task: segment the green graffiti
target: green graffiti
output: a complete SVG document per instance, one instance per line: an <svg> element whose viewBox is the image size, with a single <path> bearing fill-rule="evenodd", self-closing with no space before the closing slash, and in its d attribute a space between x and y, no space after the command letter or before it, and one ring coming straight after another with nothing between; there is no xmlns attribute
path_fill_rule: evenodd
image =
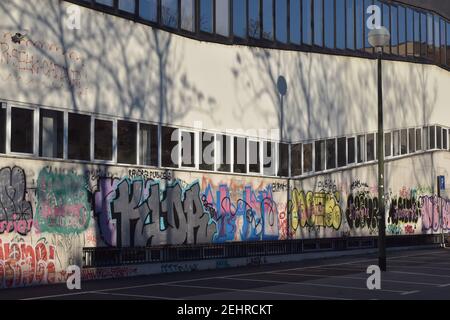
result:
<svg viewBox="0 0 450 320"><path fill-rule="evenodd" d="M87 192L87 182L85 177L70 173L64 174L51 172L46 168L40 171L39 178L38 176L36 195L37 193L36 228L42 232L48 232L62 234L80 233L86 230L89 226L91 213Z"/></svg>

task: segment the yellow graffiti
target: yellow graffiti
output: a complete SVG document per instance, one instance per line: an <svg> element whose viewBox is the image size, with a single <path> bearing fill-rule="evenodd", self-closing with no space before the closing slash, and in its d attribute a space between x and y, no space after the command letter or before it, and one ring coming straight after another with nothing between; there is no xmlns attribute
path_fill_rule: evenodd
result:
<svg viewBox="0 0 450 320"><path fill-rule="evenodd" d="M310 191L305 194L305 192L294 189L292 194L291 215L291 225L293 230L297 230L299 226L302 228L307 227L331 227L337 230L341 227L342 211L339 204L340 202L340 194L337 192L333 193L329 192L312 192Z"/></svg>

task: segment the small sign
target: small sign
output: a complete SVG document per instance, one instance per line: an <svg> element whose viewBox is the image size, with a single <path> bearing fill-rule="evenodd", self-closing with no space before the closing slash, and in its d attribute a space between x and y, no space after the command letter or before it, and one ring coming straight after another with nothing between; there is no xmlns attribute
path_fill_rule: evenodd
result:
<svg viewBox="0 0 450 320"><path fill-rule="evenodd" d="M439 181L439 189L441 190L445 190L445 176L440 176L438 177Z"/></svg>

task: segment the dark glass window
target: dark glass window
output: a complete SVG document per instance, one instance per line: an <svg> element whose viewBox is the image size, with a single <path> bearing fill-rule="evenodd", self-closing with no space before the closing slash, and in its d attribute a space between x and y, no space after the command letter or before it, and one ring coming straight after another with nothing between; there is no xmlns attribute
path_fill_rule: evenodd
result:
<svg viewBox="0 0 450 320"><path fill-rule="evenodd" d="M313 171L313 147L312 143L308 143L310 144L304 144L303 147L303 172L305 173L309 173Z"/></svg>
<svg viewBox="0 0 450 320"><path fill-rule="evenodd" d="M246 173L247 171L247 148L246 141L248 141L244 138L240 138L236 137L234 139L234 172L237 173Z"/></svg>
<svg viewBox="0 0 450 320"><path fill-rule="evenodd" d="M213 1L211 0L200 0L200 30L208 33L212 33L213 31Z"/></svg>
<svg viewBox="0 0 450 320"><path fill-rule="evenodd" d="M430 126L429 129L429 149L435 149L436 147L436 138L435 134L436 128L435 126Z"/></svg>
<svg viewBox="0 0 450 320"><path fill-rule="evenodd" d="M223 172L230 172L231 170L231 144L232 138L229 136L222 135L218 135L216 136L217 140L217 147L218 157L217 170Z"/></svg>
<svg viewBox="0 0 450 320"><path fill-rule="evenodd" d="M95 134L94 135L94 158L97 160L102 160L111 161L113 157L113 150L112 146L113 140L113 122L104 120L95 119L94 130Z"/></svg>
<svg viewBox="0 0 450 320"><path fill-rule="evenodd" d="M58 158L63 159L64 131L64 113L59 111L40 109L40 119L39 142L40 140L39 149L39 155L42 157Z"/></svg>
<svg viewBox="0 0 450 320"><path fill-rule="evenodd" d="M249 140L248 145L249 143L248 149L249 147L249 172L252 173L259 173L261 172L260 167L260 154L259 156L260 150L260 146L259 142Z"/></svg>
<svg viewBox="0 0 450 320"><path fill-rule="evenodd" d="M346 47L349 49L354 50L355 48L355 11L354 0L346 0Z"/></svg>
<svg viewBox="0 0 450 320"><path fill-rule="evenodd" d="M99 4L108 6L112 7L113 5L113 0L95 0L95 2Z"/></svg>
<svg viewBox="0 0 450 320"><path fill-rule="evenodd" d="M391 151L392 147L391 134L389 131L389 133L385 133L385 157L390 157L392 155Z"/></svg>
<svg viewBox="0 0 450 320"><path fill-rule="evenodd" d="M69 113L68 122L68 158L76 160L90 160L91 117L87 115L81 115L77 114Z"/></svg>
<svg viewBox="0 0 450 320"><path fill-rule="evenodd" d="M195 166L195 135L193 132L181 131L181 166L184 167L189 167L194 168Z"/></svg>
<svg viewBox="0 0 450 320"><path fill-rule="evenodd" d="M398 131L394 131L393 134L393 156L397 156L400 155L400 132Z"/></svg>
<svg viewBox="0 0 450 320"><path fill-rule="evenodd" d="M179 145L179 130L174 128L162 126L161 129L161 161L163 167L178 167L179 159L178 147Z"/></svg>
<svg viewBox="0 0 450 320"><path fill-rule="evenodd" d="M323 19L324 23L324 31L325 43L325 47L329 48L333 48L335 47L334 40L335 26L334 7L334 0L324 0L324 15Z"/></svg>
<svg viewBox="0 0 450 320"><path fill-rule="evenodd" d="M438 126L436 128L436 148L438 149L442 149L442 127Z"/></svg>
<svg viewBox="0 0 450 320"><path fill-rule="evenodd" d="M368 134L366 140L367 138L367 144L366 142L367 148L367 161L371 161L375 160L375 134Z"/></svg>
<svg viewBox="0 0 450 320"><path fill-rule="evenodd" d="M277 41L284 43L288 42L287 41L287 0L275 0L276 10L276 37ZM298 20L300 12L298 11L296 15L296 17L291 17L294 19L294 23L296 18Z"/></svg>
<svg viewBox="0 0 450 320"><path fill-rule="evenodd" d="M364 26L364 45L365 51L369 52L373 52L373 47L369 44L368 40L368 36L370 29L368 29L367 24L369 17L372 13L368 13L367 10L369 6L373 5L373 0L364 0L364 8L363 6L364 20L363 24Z"/></svg>
<svg viewBox="0 0 450 320"><path fill-rule="evenodd" d="M326 141L326 168L327 170L336 168L336 140L334 139L330 139Z"/></svg>
<svg viewBox="0 0 450 320"><path fill-rule="evenodd" d="M6 108L4 104L0 103L0 153L6 153Z"/></svg>
<svg viewBox="0 0 450 320"><path fill-rule="evenodd" d="M323 46L323 0L314 0L314 6L313 4L314 12L314 18L313 22L314 26L314 45L319 46Z"/></svg>
<svg viewBox="0 0 450 320"><path fill-rule="evenodd" d="M420 129L416 129L416 151L421 151L422 149L422 130Z"/></svg>
<svg viewBox="0 0 450 320"><path fill-rule="evenodd" d="M429 59L434 60L434 40L433 38L434 34L433 29L434 25L433 20L433 15L431 14L427 14L427 32L428 30L427 37L427 55Z"/></svg>
<svg viewBox="0 0 450 320"><path fill-rule="evenodd" d="M278 167L279 165L278 172L278 176L285 177L289 176L289 145L284 143L279 143L278 162Z"/></svg>
<svg viewBox="0 0 450 320"><path fill-rule="evenodd" d="M382 6L382 25L388 29L390 31L391 31L390 20L390 6L388 5L383 3ZM388 44L383 49L385 53L390 53L390 45Z"/></svg>
<svg viewBox="0 0 450 320"><path fill-rule="evenodd" d="M441 63L440 62L440 27L439 16L435 15L434 16L434 62L437 64Z"/></svg>
<svg viewBox="0 0 450 320"><path fill-rule="evenodd" d="M313 44L312 43L312 19L311 21L312 13L312 0L302 0L302 27L303 43L309 45Z"/></svg>
<svg viewBox="0 0 450 320"><path fill-rule="evenodd" d="M274 34L273 30L274 26L273 17L273 1L271 0L263 0L263 31L262 35L264 39L273 40L273 36Z"/></svg>
<svg viewBox="0 0 450 320"><path fill-rule="evenodd" d="M450 23L447 23L446 39L447 39L446 43L447 45L446 54L447 66L450 66Z"/></svg>
<svg viewBox="0 0 450 320"><path fill-rule="evenodd" d="M273 176L277 175L276 174L275 169L275 163L276 165L275 158L275 144L272 142L263 141L263 165L264 175Z"/></svg>
<svg viewBox="0 0 450 320"><path fill-rule="evenodd" d="M137 158L137 151L136 153L137 145L137 124L133 122L119 120L117 124L117 159L118 163L131 164L136 164Z"/></svg>
<svg viewBox="0 0 450 320"><path fill-rule="evenodd" d="M144 19L149 21L156 22L157 20L157 0L139 0L139 13L140 17Z"/></svg>
<svg viewBox="0 0 450 320"><path fill-rule="evenodd" d="M249 31L248 29L249 35L250 37L258 39L261 37L261 33L260 12L260 1L258 0L248 0L249 6L249 20L248 25Z"/></svg>
<svg viewBox="0 0 450 320"><path fill-rule="evenodd" d="M408 133L407 129L404 129L400 131L401 137L401 155L404 155L408 153L407 137Z"/></svg>
<svg viewBox="0 0 450 320"><path fill-rule="evenodd" d="M130 13L135 13L135 0L119 0L118 5L119 10L124 11Z"/></svg>
<svg viewBox="0 0 450 320"><path fill-rule="evenodd" d="M406 13L406 21L407 25L406 29L407 37L406 35L407 45L407 55L411 56L414 55L414 45L413 47L414 39L414 16L413 11L411 8L407 8Z"/></svg>
<svg viewBox="0 0 450 320"><path fill-rule="evenodd" d="M346 144L347 140L344 136L343 138L338 138L337 141L337 155L338 167L343 167L347 165L347 157Z"/></svg>
<svg viewBox="0 0 450 320"><path fill-rule="evenodd" d="M394 54L399 54L398 30L398 10L396 6L391 6L391 53Z"/></svg>
<svg viewBox="0 0 450 320"><path fill-rule="evenodd" d="M158 158L158 126L154 125L140 124L140 164L150 166L158 166L159 159Z"/></svg>
<svg viewBox="0 0 450 320"><path fill-rule="evenodd" d="M298 143L299 144L292 144L291 147L291 176L300 176L302 173L302 144Z"/></svg>
<svg viewBox="0 0 450 320"><path fill-rule="evenodd" d="M229 36L230 32L230 19L229 21L230 4L229 0L223 0L221 1L216 1L216 12L215 19L216 29L216 33L223 36Z"/></svg>
<svg viewBox="0 0 450 320"><path fill-rule="evenodd" d="M428 29L427 31L428 26L427 21L427 17L425 13L421 13L420 16L421 20L420 24L421 32L421 56L427 57L427 39Z"/></svg>
<svg viewBox="0 0 450 320"><path fill-rule="evenodd" d="M420 14L418 11L414 11L414 55L416 56L420 56Z"/></svg>
<svg viewBox="0 0 450 320"><path fill-rule="evenodd" d="M296 44L300 44L301 42L301 35L300 31L301 27L301 0L290 0L290 43ZM275 1L278 2L278 0Z"/></svg>
<svg viewBox="0 0 450 320"><path fill-rule="evenodd" d="M365 140L365 136L363 135L361 135L357 137L358 146L357 147L358 152L357 153L357 159L358 163L362 163L365 162L365 154L366 156L365 147L366 145Z"/></svg>
<svg viewBox="0 0 450 320"><path fill-rule="evenodd" d="M19 153L28 153L32 154L34 149L33 142L34 144L34 111L29 109L11 108L11 151Z"/></svg>
<svg viewBox="0 0 450 320"><path fill-rule="evenodd" d="M336 0L336 48L341 49L345 49L346 44L345 43L346 28L345 23L345 14L346 16L345 7L345 0Z"/></svg>
<svg viewBox="0 0 450 320"><path fill-rule="evenodd" d="M448 148L448 131L447 129L443 129L442 132L442 138L443 140L442 145L442 149L447 150Z"/></svg>
<svg viewBox="0 0 450 320"><path fill-rule="evenodd" d="M365 27L364 19L365 15L364 9L363 0L355 0L355 31L356 41L355 45L357 50L359 50L363 49L364 42L363 41L363 31Z"/></svg>
<svg viewBox="0 0 450 320"><path fill-rule="evenodd" d="M181 28L185 30L193 32L195 29L195 1L193 0L185 0L181 1Z"/></svg>
<svg viewBox="0 0 450 320"><path fill-rule="evenodd" d="M355 138L348 138L347 141L347 159L348 164L352 164L355 163L356 151Z"/></svg>
<svg viewBox="0 0 450 320"><path fill-rule="evenodd" d="M440 63L444 65L445 63L446 65L446 25L444 20L442 19L440 19L440 31L441 35L440 40Z"/></svg>
<svg viewBox="0 0 450 320"><path fill-rule="evenodd" d="M416 147L415 136L416 138L415 130L414 128L410 129L409 130L409 153L413 153L416 152L415 145Z"/></svg>
<svg viewBox="0 0 450 320"><path fill-rule="evenodd" d="M400 6L398 8L398 29L399 37L398 35L399 47L399 55L404 56L406 56L406 11L404 7Z"/></svg>
<svg viewBox="0 0 450 320"><path fill-rule="evenodd" d="M177 28L178 24L178 0L161 0L161 16L163 25L169 27L173 28Z"/></svg>
<svg viewBox="0 0 450 320"><path fill-rule="evenodd" d="M214 134L208 133L199 133L199 146L201 146L199 160L200 158L199 169L201 170L214 171L215 149L214 145L215 143Z"/></svg>
<svg viewBox="0 0 450 320"><path fill-rule="evenodd" d="M317 172L325 170L326 160L326 145L324 140L322 141L316 141L315 144L315 172Z"/></svg>
<svg viewBox="0 0 450 320"><path fill-rule="evenodd" d="M240 0L233 0L233 35L242 38L246 38L247 32L247 24L246 20L247 10L246 1Z"/></svg>

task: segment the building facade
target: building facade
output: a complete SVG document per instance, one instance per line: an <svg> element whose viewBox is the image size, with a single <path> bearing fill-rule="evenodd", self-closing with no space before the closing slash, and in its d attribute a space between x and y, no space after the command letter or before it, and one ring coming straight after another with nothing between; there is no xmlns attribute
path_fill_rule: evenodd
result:
<svg viewBox="0 0 450 320"><path fill-rule="evenodd" d="M307 240L317 249L326 239L364 239L372 242L378 233L377 149L377 80L376 57L367 40L371 4L380 8L381 23L391 31L391 43L383 49L386 177L386 224L389 237L411 237L447 233L450 227L450 202L437 192L437 175L449 178L450 98L450 22L447 11L438 7L394 1L350 0L108 0L38 1L8 0L0 2L0 104L0 285L5 288L65 281L68 265L85 266L83 275L87 279L139 273L137 269L116 261L116 267L94 268L85 252L106 255L135 248L195 248L200 245L226 260L226 244L284 243Z"/></svg>

